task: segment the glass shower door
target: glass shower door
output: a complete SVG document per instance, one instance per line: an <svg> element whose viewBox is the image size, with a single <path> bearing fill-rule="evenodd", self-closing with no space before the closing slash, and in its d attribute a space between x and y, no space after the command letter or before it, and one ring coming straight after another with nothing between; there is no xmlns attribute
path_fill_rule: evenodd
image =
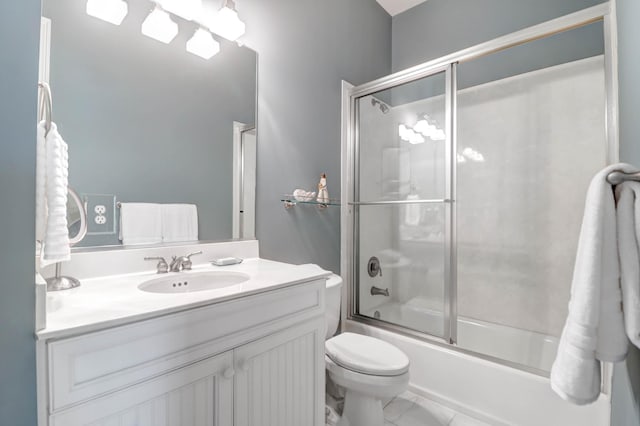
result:
<svg viewBox="0 0 640 426"><path fill-rule="evenodd" d="M450 299L449 295L451 223L450 141L449 132L451 118L447 112L451 71L448 67L427 77L356 99L357 153L354 198L356 245L357 249L355 267L357 289L355 314L446 339L450 338Z"/></svg>

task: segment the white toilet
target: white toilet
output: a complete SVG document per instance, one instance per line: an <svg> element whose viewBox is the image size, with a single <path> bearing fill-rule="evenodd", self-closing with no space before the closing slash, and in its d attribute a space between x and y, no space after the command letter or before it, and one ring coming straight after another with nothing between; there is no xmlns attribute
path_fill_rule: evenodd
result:
<svg viewBox="0 0 640 426"><path fill-rule="evenodd" d="M407 356L395 346L376 338L352 333L343 333L333 337L339 322L342 278L333 274L327 281L326 290L326 316L327 326L325 348L326 368L331 379L346 390L343 414L338 426L383 426L384 422L382 407L382 400L391 399L405 390L409 381L409 361Z"/></svg>

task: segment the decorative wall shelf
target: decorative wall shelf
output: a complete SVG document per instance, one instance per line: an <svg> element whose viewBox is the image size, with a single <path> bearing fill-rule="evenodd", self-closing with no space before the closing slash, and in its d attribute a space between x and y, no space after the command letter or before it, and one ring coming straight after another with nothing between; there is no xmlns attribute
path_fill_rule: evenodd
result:
<svg viewBox="0 0 640 426"><path fill-rule="evenodd" d="M324 203L316 201L315 198L307 200L297 200L293 195L287 194L282 197L281 201L286 209L290 209L298 204L309 205L314 205L321 209L325 209L329 206L340 206L340 200L330 198L328 202Z"/></svg>

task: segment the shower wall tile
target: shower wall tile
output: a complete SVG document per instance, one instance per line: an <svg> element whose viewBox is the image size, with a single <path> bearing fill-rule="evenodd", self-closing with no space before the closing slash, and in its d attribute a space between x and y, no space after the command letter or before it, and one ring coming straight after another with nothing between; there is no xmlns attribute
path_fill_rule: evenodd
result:
<svg viewBox="0 0 640 426"><path fill-rule="evenodd" d="M467 161L458 165L458 312L463 316L556 336L560 334L566 316L575 254L584 205L585 192L592 176L606 164L603 58L599 56L533 72L464 90L458 95L458 150L469 148L482 154L484 161Z"/></svg>

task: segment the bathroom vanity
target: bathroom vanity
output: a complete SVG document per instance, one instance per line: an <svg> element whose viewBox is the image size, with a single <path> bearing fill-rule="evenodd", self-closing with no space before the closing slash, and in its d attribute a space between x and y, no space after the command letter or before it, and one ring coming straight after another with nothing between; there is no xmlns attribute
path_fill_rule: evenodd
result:
<svg viewBox="0 0 640 426"><path fill-rule="evenodd" d="M92 252L84 253L71 262L76 274L81 274L82 287L48 295L47 327L38 333L39 426L83 426L134 425L138 426L255 425L324 425L324 291L327 272L314 265L292 265L255 258L246 258L242 264L222 268L195 262L193 270L173 274L177 283L187 282L194 275L220 272L242 274L248 278L243 282L203 291L156 293L141 290L138 286L151 279L172 274L156 274L143 262L122 262L127 272L121 275L87 277ZM101 263L114 261L118 256L137 259L143 250L92 253L102 258ZM207 259L224 244L202 244L197 247L205 252L201 260ZM190 250L185 247L164 247L150 250L157 254ZM257 256L257 242L238 242L245 250L254 243ZM135 271L134 264L144 265L145 271Z"/></svg>

